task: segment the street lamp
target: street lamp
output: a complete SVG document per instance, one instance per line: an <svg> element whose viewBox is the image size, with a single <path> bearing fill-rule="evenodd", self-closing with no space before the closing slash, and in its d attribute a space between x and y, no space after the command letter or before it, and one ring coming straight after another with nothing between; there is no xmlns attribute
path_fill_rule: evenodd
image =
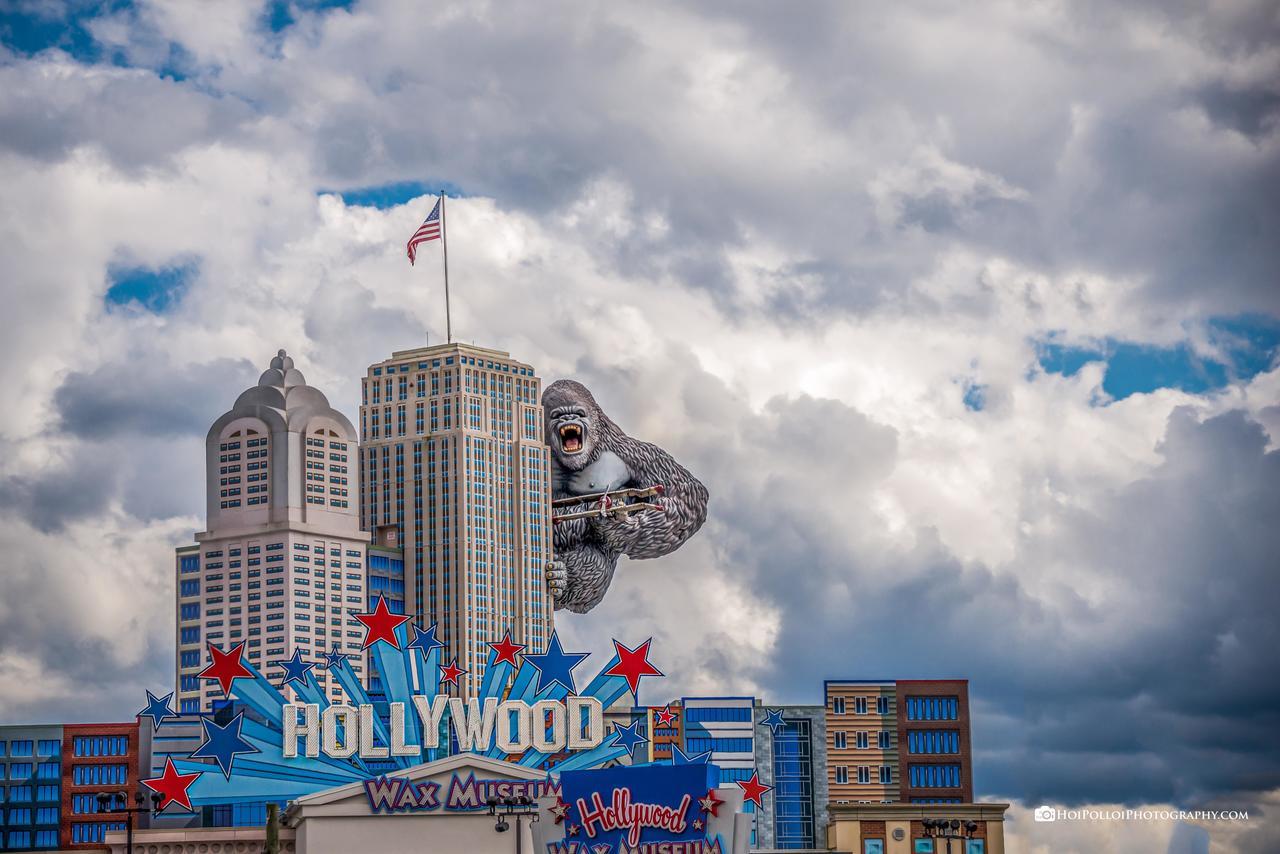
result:
<svg viewBox="0 0 1280 854"><path fill-rule="evenodd" d="M978 827L977 822L970 820L962 823L959 819L924 819L922 823L925 836L931 839L947 839L947 854L952 852L951 839L969 840L975 837Z"/></svg>
<svg viewBox="0 0 1280 854"><path fill-rule="evenodd" d="M133 854L134 849L133 842L134 818L135 814L149 814L156 810L164 796L158 792L146 793L140 787L134 794L135 807L128 806L128 795L124 792L99 793L96 797L99 814L116 815L122 814L126 816L127 840L126 854Z"/></svg>
<svg viewBox="0 0 1280 854"><path fill-rule="evenodd" d="M521 821L522 817L531 817L531 824L540 821L538 810L533 807L533 801L525 795L521 795L514 798L506 797L500 800L494 796L490 796L487 801L488 815L497 819L494 830L499 833L503 833L511 828L506 818L515 816L516 832L516 854L522 854L522 842Z"/></svg>

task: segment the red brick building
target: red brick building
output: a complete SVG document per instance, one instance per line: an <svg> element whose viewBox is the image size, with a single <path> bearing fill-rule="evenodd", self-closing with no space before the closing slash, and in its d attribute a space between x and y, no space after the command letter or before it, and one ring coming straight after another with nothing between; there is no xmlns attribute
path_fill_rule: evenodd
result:
<svg viewBox="0 0 1280 854"><path fill-rule="evenodd" d="M927 805L973 803L973 793L968 680L829 680L824 683L828 790L832 804L884 804L901 803Z"/></svg>
<svg viewBox="0 0 1280 854"><path fill-rule="evenodd" d="M897 726L899 743L900 799L901 803L970 803L974 801L972 771L971 734L967 680L898 680L895 685Z"/></svg>
<svg viewBox="0 0 1280 854"><path fill-rule="evenodd" d="M63 848L101 847L103 836L107 830L125 829L125 816L98 814L97 794L120 792L126 795L129 806L134 806L133 797L140 783L140 735L139 722L130 723L96 724L68 724L63 727L62 797L60 843Z"/></svg>

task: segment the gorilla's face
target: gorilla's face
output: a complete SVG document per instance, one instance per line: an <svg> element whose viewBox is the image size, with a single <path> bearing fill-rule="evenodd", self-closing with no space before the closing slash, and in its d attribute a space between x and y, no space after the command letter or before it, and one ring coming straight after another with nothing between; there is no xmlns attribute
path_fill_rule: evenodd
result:
<svg viewBox="0 0 1280 854"><path fill-rule="evenodd" d="M593 447L591 418L587 407L574 403L554 407L548 414L548 442L558 462L569 470L578 470L589 464Z"/></svg>

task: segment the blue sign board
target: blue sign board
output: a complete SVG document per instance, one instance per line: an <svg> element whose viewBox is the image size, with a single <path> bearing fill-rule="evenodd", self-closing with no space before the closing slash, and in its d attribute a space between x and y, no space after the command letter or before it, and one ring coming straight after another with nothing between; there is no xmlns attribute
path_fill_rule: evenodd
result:
<svg viewBox="0 0 1280 854"><path fill-rule="evenodd" d="M560 779L563 802L568 808L565 821L575 828L572 835L590 849L607 845L610 851L636 849L642 843L702 840L706 838L706 816L699 803L717 786L719 771L713 764L691 765L652 765L563 772Z"/></svg>

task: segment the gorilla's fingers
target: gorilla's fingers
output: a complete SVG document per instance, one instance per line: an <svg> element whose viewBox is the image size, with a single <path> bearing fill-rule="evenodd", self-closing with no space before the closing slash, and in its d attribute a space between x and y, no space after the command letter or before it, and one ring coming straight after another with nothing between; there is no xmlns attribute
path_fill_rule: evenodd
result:
<svg viewBox="0 0 1280 854"><path fill-rule="evenodd" d="M564 596L568 588L568 573L565 564L558 561L553 561L547 564L546 575L549 591L554 599L558 599Z"/></svg>

